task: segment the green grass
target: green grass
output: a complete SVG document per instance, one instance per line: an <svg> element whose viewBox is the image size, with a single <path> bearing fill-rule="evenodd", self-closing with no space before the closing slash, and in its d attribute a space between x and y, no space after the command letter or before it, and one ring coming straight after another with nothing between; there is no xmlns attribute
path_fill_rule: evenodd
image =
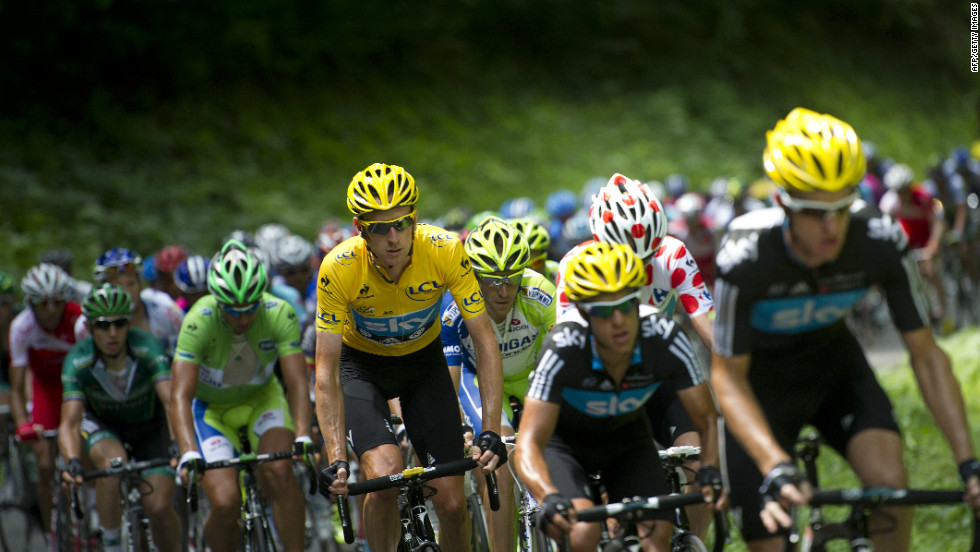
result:
<svg viewBox="0 0 980 552"><path fill-rule="evenodd" d="M923 402L910 366L905 361L894 369L881 371L878 378L892 400L903 435L905 447L905 461L909 474L911 487L949 489L962 487L953 458L947 444ZM918 507L915 516L911 550L967 550L970 544L972 526L967 509L963 507L951 508L935 506ZM971 434L975 448L980 437L980 361L980 328L972 326L939 340L941 346L950 356L953 368L965 396ZM817 462L822 488L858 487L858 482L842 458L831 449L823 447ZM830 520L841 520L847 514L844 508L832 507L825 509ZM737 534L726 550L737 552L747 550ZM839 541L831 551L847 549Z"/></svg>

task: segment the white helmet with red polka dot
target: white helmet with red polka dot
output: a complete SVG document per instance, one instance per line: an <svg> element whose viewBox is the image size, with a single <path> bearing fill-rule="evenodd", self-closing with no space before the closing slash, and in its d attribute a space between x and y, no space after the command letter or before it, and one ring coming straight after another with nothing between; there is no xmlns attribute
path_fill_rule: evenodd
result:
<svg viewBox="0 0 980 552"><path fill-rule="evenodd" d="M589 214L589 226L596 240L611 243L629 245L640 259L646 259L654 254L667 230L668 221L662 205L647 185L617 173L594 195Z"/></svg>

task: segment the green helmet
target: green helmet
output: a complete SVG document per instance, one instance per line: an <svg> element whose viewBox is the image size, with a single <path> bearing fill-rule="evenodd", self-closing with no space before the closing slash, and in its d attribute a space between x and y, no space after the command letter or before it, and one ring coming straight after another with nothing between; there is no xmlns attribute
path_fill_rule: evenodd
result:
<svg viewBox="0 0 980 552"><path fill-rule="evenodd" d="M210 264L208 274L208 290L221 303L233 305L242 305L252 303L260 299L268 284L266 272L262 262L240 241L232 239L226 242L219 252L215 255Z"/></svg>
<svg viewBox="0 0 980 552"><path fill-rule="evenodd" d="M470 232L464 244L465 250L469 257L474 269L478 273L519 270L523 270L529 261L530 257L530 249L526 239L517 229L498 217L490 217L483 221L477 228Z"/></svg>
<svg viewBox="0 0 980 552"><path fill-rule="evenodd" d="M0 294L11 294L11 295L15 293L14 286L15 282L13 278L10 274L4 272L0 272Z"/></svg>
<svg viewBox="0 0 980 552"><path fill-rule="evenodd" d="M490 210L486 210L473 214L465 225L465 229L472 231L482 224L488 217L496 217L498 216L497 212Z"/></svg>
<svg viewBox="0 0 980 552"><path fill-rule="evenodd" d="M130 317L133 307L130 296L122 286L107 283L100 286L94 286L85 299L81 307L83 313L87 319L93 321L104 317L123 316Z"/></svg>
<svg viewBox="0 0 980 552"><path fill-rule="evenodd" d="M545 226L528 217L510 220L510 224L521 232L527 240L531 251L547 250L550 244L550 236Z"/></svg>

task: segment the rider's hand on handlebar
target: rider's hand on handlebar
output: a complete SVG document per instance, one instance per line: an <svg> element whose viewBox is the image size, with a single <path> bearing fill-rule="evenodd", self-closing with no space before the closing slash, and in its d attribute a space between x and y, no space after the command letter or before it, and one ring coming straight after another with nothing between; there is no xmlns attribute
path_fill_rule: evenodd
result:
<svg viewBox="0 0 980 552"><path fill-rule="evenodd" d="M347 480L350 470L348 462L340 460L336 460L327 467L321 470L318 481L318 488L320 493L329 499L331 494L338 495L345 495L348 493L347 484Z"/></svg>
<svg viewBox="0 0 980 552"><path fill-rule="evenodd" d="M177 479L178 484L182 486L188 486L191 481L197 479L203 474L205 463L199 452L195 451L188 451L182 455L176 469Z"/></svg>
<svg viewBox="0 0 980 552"><path fill-rule="evenodd" d="M763 504L760 516L766 528L771 532L776 532L780 527L789 528L793 522L787 510L790 505L801 505L808 502L812 494L812 487L795 465L789 462L782 462L773 467L765 477L759 491L762 496Z"/></svg>
<svg viewBox="0 0 980 552"><path fill-rule="evenodd" d="M722 476L720 471L717 467L710 465L703 465L696 475L696 480L707 503L711 503L714 510L720 511L727 506L727 492L724 490Z"/></svg>
<svg viewBox="0 0 980 552"><path fill-rule="evenodd" d="M62 471L62 480L69 484L79 485L83 483L83 465L81 460L76 457L72 457L68 462L65 470Z"/></svg>
<svg viewBox="0 0 980 552"><path fill-rule="evenodd" d="M507 451L506 446L497 433L487 430L481 433L477 440L476 445L478 447L480 454L479 458L474 458L481 464L484 473L490 473L507 462Z"/></svg>
<svg viewBox="0 0 980 552"><path fill-rule="evenodd" d="M571 501L557 493L553 493L545 497L541 505L537 520L538 526L550 537L554 539L560 539L572 530L572 526L575 518L575 511Z"/></svg>
<svg viewBox="0 0 980 552"><path fill-rule="evenodd" d="M980 462L975 458L961 462L958 467L960 475L966 487L968 501L977 516L980 517Z"/></svg>

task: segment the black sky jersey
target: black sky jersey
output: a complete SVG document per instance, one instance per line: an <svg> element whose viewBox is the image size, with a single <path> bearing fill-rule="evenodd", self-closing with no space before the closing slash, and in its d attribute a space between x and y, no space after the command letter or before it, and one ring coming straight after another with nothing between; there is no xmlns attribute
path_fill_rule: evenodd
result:
<svg viewBox="0 0 980 552"><path fill-rule="evenodd" d="M631 363L621 383L618 387L605 370L594 352L593 341L588 324L575 308L561 316L543 344L535 371L531 377L528 396L560 405L561 410L554 434L568 443L587 441L600 442L618 428L646 416L643 406L664 381L674 382L678 390L702 383L704 379L695 351L688 337L674 321L658 316L648 305L640 305L639 338Z"/></svg>
<svg viewBox="0 0 980 552"><path fill-rule="evenodd" d="M750 212L734 220L722 241L716 258L717 274L715 293L717 316L714 327L715 350L723 356L751 353L755 355L805 355L817 350L840 331L846 331L845 316L854 304L876 283L887 299L896 327L902 332L920 328L928 324L928 300L918 271L916 259L899 224L888 217L864 210L853 209L844 244L838 259L815 268L806 268L793 256L784 240L785 213L779 207Z"/></svg>

